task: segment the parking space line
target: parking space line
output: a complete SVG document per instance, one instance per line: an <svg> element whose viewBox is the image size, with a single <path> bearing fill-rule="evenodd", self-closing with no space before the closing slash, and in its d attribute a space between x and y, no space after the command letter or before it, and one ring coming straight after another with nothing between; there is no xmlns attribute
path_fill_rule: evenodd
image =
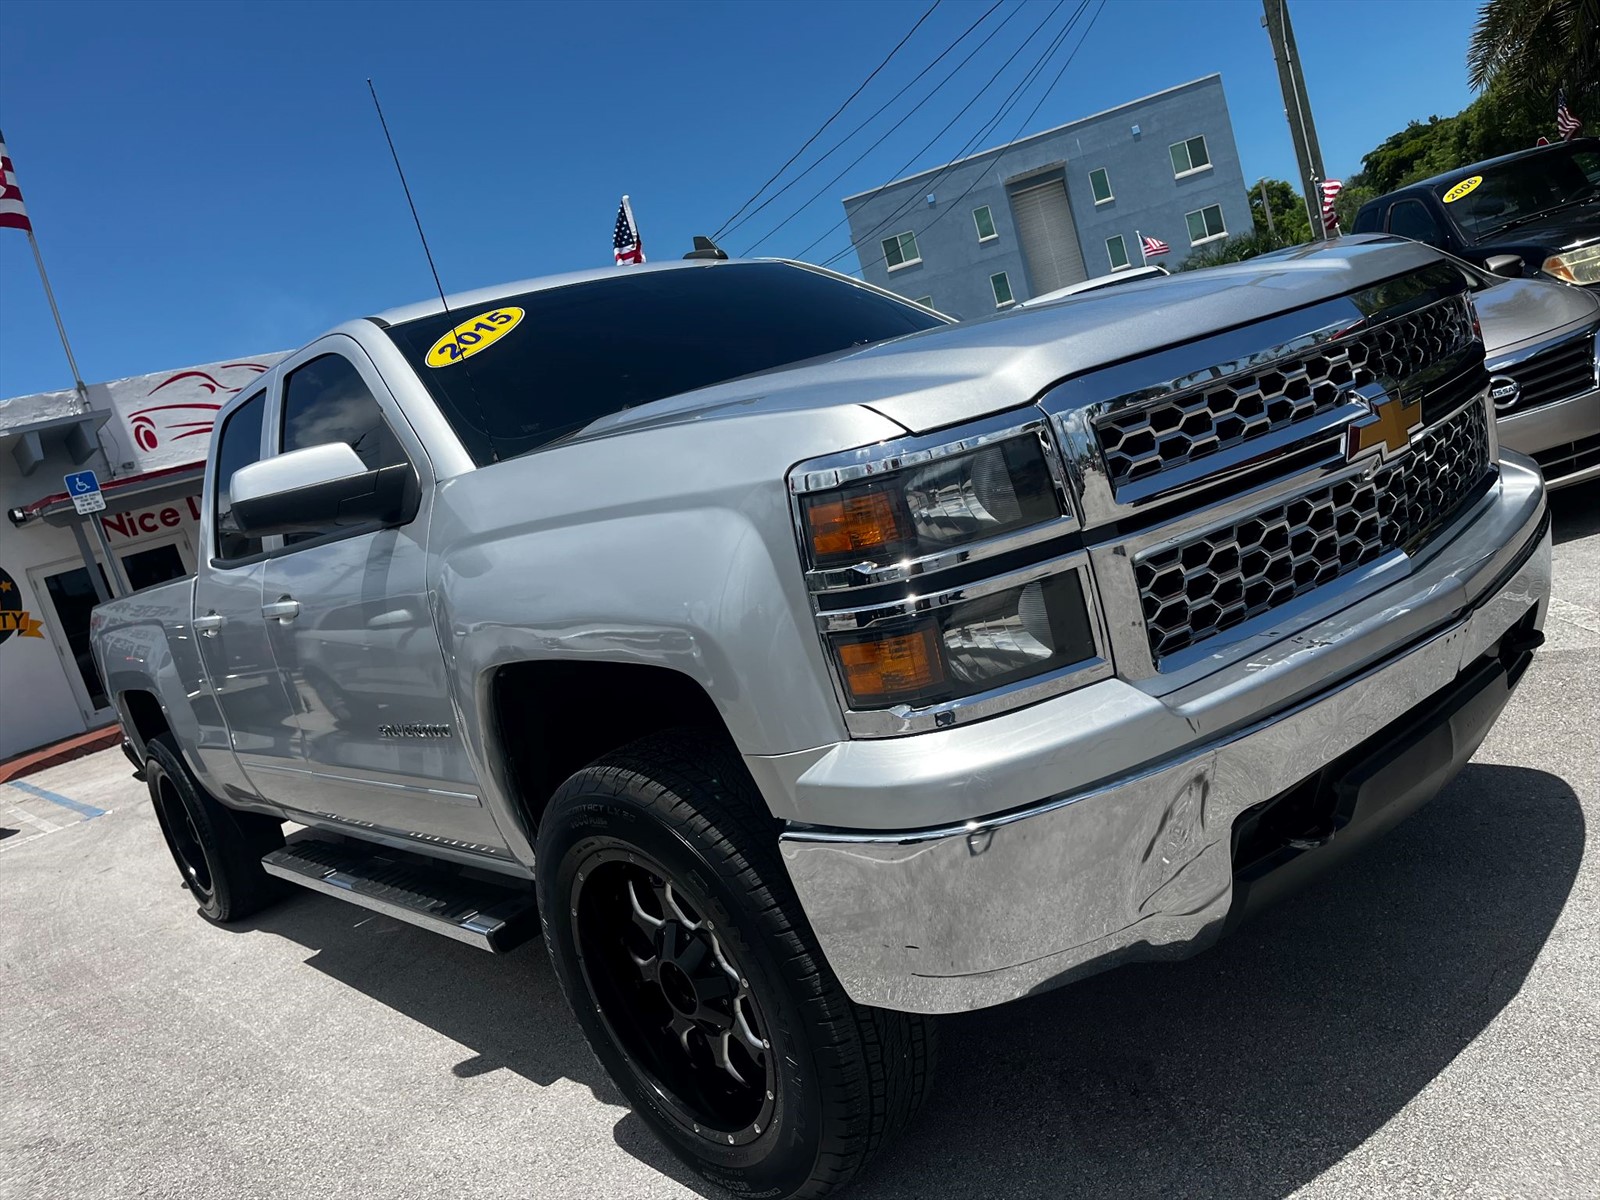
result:
<svg viewBox="0 0 1600 1200"><path fill-rule="evenodd" d="M43 833L55 832L63 827L46 819L35 815L15 805L7 804L4 809L8 818L14 818L24 824L30 825Z"/></svg>
<svg viewBox="0 0 1600 1200"><path fill-rule="evenodd" d="M106 815L107 811L49 790L21 781L12 780L8 785L30 795L43 799L78 813L86 820Z"/></svg>

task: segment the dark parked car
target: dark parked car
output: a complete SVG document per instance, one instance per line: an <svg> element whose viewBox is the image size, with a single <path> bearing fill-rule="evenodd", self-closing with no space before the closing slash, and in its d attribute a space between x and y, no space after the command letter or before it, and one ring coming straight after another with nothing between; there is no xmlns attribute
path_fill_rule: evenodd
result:
<svg viewBox="0 0 1600 1200"><path fill-rule="evenodd" d="M1583 138L1560 144L1535 148L1467 166L1422 181L1369 202L1358 212L1353 233L1386 232L1425 242L1499 274L1541 276L1584 287L1600 287L1600 138Z"/></svg>

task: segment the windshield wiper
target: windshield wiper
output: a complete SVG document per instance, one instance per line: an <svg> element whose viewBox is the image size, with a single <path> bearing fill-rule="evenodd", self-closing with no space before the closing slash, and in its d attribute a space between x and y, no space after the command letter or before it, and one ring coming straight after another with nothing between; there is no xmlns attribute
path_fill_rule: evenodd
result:
<svg viewBox="0 0 1600 1200"><path fill-rule="evenodd" d="M1551 214L1574 206L1593 202L1600 193L1600 189L1592 189L1589 193L1556 204L1537 212L1523 215L1494 228L1482 236L1491 237L1525 224L1545 218Z"/></svg>

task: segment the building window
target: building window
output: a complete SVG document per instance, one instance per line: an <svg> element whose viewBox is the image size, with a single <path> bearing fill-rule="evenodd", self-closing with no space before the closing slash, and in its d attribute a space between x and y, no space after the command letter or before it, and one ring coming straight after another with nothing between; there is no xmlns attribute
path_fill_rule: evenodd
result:
<svg viewBox="0 0 1600 1200"><path fill-rule="evenodd" d="M1100 168L1090 172L1089 177L1094 201L1097 205L1110 201L1114 198L1109 180L1108 173L1105 168Z"/></svg>
<svg viewBox="0 0 1600 1200"><path fill-rule="evenodd" d="M982 206L972 211L980 243L995 239L997 237L997 233L989 206Z"/></svg>
<svg viewBox="0 0 1600 1200"><path fill-rule="evenodd" d="M914 232L907 231L882 241L884 257L890 271L921 262L921 260Z"/></svg>
<svg viewBox="0 0 1600 1200"><path fill-rule="evenodd" d="M1106 247L1110 264L1113 271L1124 269L1130 265L1123 235L1117 235L1106 239Z"/></svg>
<svg viewBox="0 0 1600 1200"><path fill-rule="evenodd" d="M1211 163L1205 139L1203 135L1170 145L1169 150L1175 177L1180 177L1210 167Z"/></svg>
<svg viewBox="0 0 1600 1200"><path fill-rule="evenodd" d="M1187 213L1186 217L1191 245L1195 245L1226 236L1226 230L1220 206L1213 205Z"/></svg>
<svg viewBox="0 0 1600 1200"><path fill-rule="evenodd" d="M1014 303L1014 297L1008 277L1007 272L1000 272L989 277L997 309L1007 307Z"/></svg>

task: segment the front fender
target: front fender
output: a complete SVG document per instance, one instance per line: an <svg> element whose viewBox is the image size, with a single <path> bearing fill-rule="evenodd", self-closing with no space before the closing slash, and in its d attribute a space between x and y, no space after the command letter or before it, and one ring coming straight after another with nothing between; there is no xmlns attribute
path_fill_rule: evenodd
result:
<svg viewBox="0 0 1600 1200"><path fill-rule="evenodd" d="M462 713L463 731L481 777L505 804L507 791L488 719L493 672L508 663L559 660L647 665L675 670L704 688L741 753L772 755L838 742L846 735L806 594L784 480L789 466L805 458L902 434L899 426L863 409L844 407L822 413L773 413L640 431L578 444L486 468L441 485L429 545L436 548L435 616Z"/></svg>

